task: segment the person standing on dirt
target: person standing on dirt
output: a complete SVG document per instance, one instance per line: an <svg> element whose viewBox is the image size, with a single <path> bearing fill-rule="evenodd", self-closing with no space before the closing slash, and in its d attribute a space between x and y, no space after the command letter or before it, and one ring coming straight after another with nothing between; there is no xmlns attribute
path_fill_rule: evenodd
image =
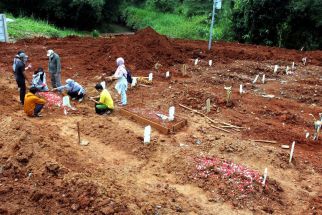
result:
<svg viewBox="0 0 322 215"><path fill-rule="evenodd" d="M67 79L66 81L66 85L58 87L53 89L53 91L58 90L60 90L59 91L64 89L68 92L67 93L72 99L73 100L77 99L80 102L82 102L85 94L85 90L80 84L75 81L71 79Z"/></svg>
<svg viewBox="0 0 322 215"><path fill-rule="evenodd" d="M23 52L19 54L19 57L16 62L15 67L16 80L20 94L20 102L23 106L26 92L26 85L25 81L27 80L28 84L29 82L29 81L24 71L32 67L30 63L27 68L25 65L28 60L28 56L24 53Z"/></svg>
<svg viewBox="0 0 322 215"><path fill-rule="evenodd" d="M110 94L107 89L103 89L103 87L101 84L97 84L95 87L95 88L100 94L100 96L98 97L90 97L90 100L94 102L95 102L95 111L96 113L101 115L106 114L110 114L114 109L114 103L112 98Z"/></svg>
<svg viewBox="0 0 322 215"><path fill-rule="evenodd" d="M31 87L29 90L29 94L28 92L25 97L24 111L28 116L35 117L41 117L40 113L45 103L46 103L44 99L39 98L36 94L39 90L35 87Z"/></svg>
<svg viewBox="0 0 322 215"><path fill-rule="evenodd" d="M126 67L125 66L125 62L123 58L121 57L119 58L117 58L116 62L118 67L114 75L110 77L110 80L117 80L117 82L115 86L115 88L117 91L121 96L121 102L119 102L120 107L121 106L123 106L127 105L127 97L126 92L128 88L127 73Z"/></svg>
<svg viewBox="0 0 322 215"><path fill-rule="evenodd" d="M19 55L22 53L23 53L25 52L20 50L16 55L13 60L13 67L12 65L13 69L13 73L15 78L16 81L17 79L17 77L15 69L17 63L20 59Z"/></svg>
<svg viewBox="0 0 322 215"><path fill-rule="evenodd" d="M51 80L52 88L56 88L61 86L61 64L59 55L52 50L48 50L47 52L47 56L49 57L48 69L51 77Z"/></svg>

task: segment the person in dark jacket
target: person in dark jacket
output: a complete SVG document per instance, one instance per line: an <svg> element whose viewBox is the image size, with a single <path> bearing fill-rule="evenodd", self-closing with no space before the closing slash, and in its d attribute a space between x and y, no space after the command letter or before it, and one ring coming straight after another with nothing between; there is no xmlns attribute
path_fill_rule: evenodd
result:
<svg viewBox="0 0 322 215"><path fill-rule="evenodd" d="M29 82L29 81L25 73L25 70L31 68L31 64L28 65L28 67L25 67L25 65L28 59L28 57L25 53L21 53L19 54L19 58L17 61L15 65L15 71L17 84L20 92L20 102L23 106L26 92L26 85L25 81Z"/></svg>
<svg viewBox="0 0 322 215"><path fill-rule="evenodd" d="M47 53L47 55L49 58L48 68L50 76L51 76L51 80L52 88L57 88L61 86L62 86L61 81L61 66L60 59L59 55L52 50L48 50Z"/></svg>
<svg viewBox="0 0 322 215"><path fill-rule="evenodd" d="M22 50L18 51L18 52L14 58L13 61L13 66L12 64L13 70L13 72L15 80L17 79L15 70L16 64L19 60L19 55L22 53L24 53L24 51L20 51Z"/></svg>

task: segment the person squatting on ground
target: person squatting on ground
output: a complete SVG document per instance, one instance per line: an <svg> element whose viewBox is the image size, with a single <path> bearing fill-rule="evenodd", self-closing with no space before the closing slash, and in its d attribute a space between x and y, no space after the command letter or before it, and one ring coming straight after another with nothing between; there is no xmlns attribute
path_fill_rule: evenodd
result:
<svg viewBox="0 0 322 215"><path fill-rule="evenodd" d="M20 94L20 102L23 106L26 92L26 85L25 81L29 82L29 81L24 71L32 67L30 63L27 68L25 65L28 60L28 56L23 52L22 51L19 55L19 57L16 61L15 66L14 65L15 69L16 80Z"/></svg>
<svg viewBox="0 0 322 215"><path fill-rule="evenodd" d="M48 50L47 53L47 57L49 57L49 61L48 66L49 73L51 77L51 80L52 88L56 88L61 86L61 64L59 55L52 50Z"/></svg>
<svg viewBox="0 0 322 215"><path fill-rule="evenodd" d="M120 101L119 105L123 106L127 105L127 97L126 92L128 88L127 73L127 71L125 65L124 59L120 57L121 58L117 58L116 62L118 67L114 75L109 78L112 80L117 80L117 82L115 86L115 88L117 91L121 96L121 103Z"/></svg>
<svg viewBox="0 0 322 215"><path fill-rule="evenodd" d="M44 92L44 91L48 91L48 87L46 83L46 75L44 70L42 69L44 68L39 67L34 73L32 81L32 87L36 87L39 91Z"/></svg>
<svg viewBox="0 0 322 215"><path fill-rule="evenodd" d="M29 94L28 92L25 96L24 111L28 116L35 117L41 117L40 113L45 103L46 103L44 99L39 98L36 94L38 91L39 90L35 87L31 87L29 90Z"/></svg>
<svg viewBox="0 0 322 215"><path fill-rule="evenodd" d="M98 97L92 97L89 99L93 101L94 103L95 101L95 111L96 113L101 115L104 114L110 114L114 109L114 103L112 98L108 90L107 89L103 89L103 87L101 84L97 84L95 87L95 88L100 94L100 96Z"/></svg>
<svg viewBox="0 0 322 215"><path fill-rule="evenodd" d="M67 79L66 81L66 85L62 86L52 89L52 91L56 91L57 90L59 91L66 90L68 95L74 100L77 99L80 103L83 99L85 94L85 90L80 84L75 81L71 79Z"/></svg>

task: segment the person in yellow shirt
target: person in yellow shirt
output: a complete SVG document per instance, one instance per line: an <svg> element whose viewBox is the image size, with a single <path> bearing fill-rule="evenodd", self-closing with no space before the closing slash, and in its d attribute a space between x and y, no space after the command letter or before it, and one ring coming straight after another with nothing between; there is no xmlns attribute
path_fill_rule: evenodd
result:
<svg viewBox="0 0 322 215"><path fill-rule="evenodd" d="M103 87L101 84L97 84L95 87L95 88L100 94L100 96L98 97L92 97L89 99L93 101L94 103L95 101L95 109L96 113L101 115L106 114L110 114L114 109L114 103L112 98L108 90L107 89L103 89Z"/></svg>
<svg viewBox="0 0 322 215"><path fill-rule="evenodd" d="M35 117L41 117L40 113L43 107L46 102L44 99L39 98L36 94L39 90L35 87L31 87L29 90L29 94L28 92L25 96L24 103L24 111L28 116Z"/></svg>

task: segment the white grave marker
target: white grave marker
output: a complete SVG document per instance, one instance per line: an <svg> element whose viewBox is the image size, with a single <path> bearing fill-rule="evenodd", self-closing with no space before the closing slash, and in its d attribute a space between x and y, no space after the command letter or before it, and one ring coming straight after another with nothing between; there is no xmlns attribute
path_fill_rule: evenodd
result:
<svg viewBox="0 0 322 215"><path fill-rule="evenodd" d="M278 70L279 66L277 65L275 65L274 70L274 74L276 74Z"/></svg>
<svg viewBox="0 0 322 215"><path fill-rule="evenodd" d="M193 64L197 65L199 60L197 59L199 58L195 59L195 63Z"/></svg>
<svg viewBox="0 0 322 215"><path fill-rule="evenodd" d="M212 66L213 62L212 60L209 60L209 66Z"/></svg>
<svg viewBox="0 0 322 215"><path fill-rule="evenodd" d="M240 84L240 91L239 89L240 94L243 94L244 90L243 92L243 86L244 85Z"/></svg>
<svg viewBox="0 0 322 215"><path fill-rule="evenodd" d="M170 76L170 72L168 70L166 73L166 78L169 78Z"/></svg>
<svg viewBox="0 0 322 215"><path fill-rule="evenodd" d="M254 80L253 83L254 85L257 81L259 77L259 73L258 76L257 74Z"/></svg>
<svg viewBox="0 0 322 215"><path fill-rule="evenodd" d="M175 116L175 107L173 106L172 105L169 109L169 118L168 116L169 121L173 121Z"/></svg>
<svg viewBox="0 0 322 215"><path fill-rule="evenodd" d="M104 81L103 80L100 84L102 85L103 89L106 89L106 82Z"/></svg>
<svg viewBox="0 0 322 215"><path fill-rule="evenodd" d="M71 103L70 105L70 100L69 96L64 96L63 99L63 106L66 107L72 108Z"/></svg>
<svg viewBox="0 0 322 215"><path fill-rule="evenodd" d="M303 57L305 58L302 58L303 65L305 66L307 61L307 57Z"/></svg>
<svg viewBox="0 0 322 215"><path fill-rule="evenodd" d="M262 81L263 84L265 84L265 74L263 74Z"/></svg>
<svg viewBox="0 0 322 215"><path fill-rule="evenodd" d="M132 87L136 86L137 82L137 77L133 77L133 80L131 86Z"/></svg>
<svg viewBox="0 0 322 215"><path fill-rule="evenodd" d="M262 185L265 186L266 181L268 174L268 169L266 168L265 167L263 181L262 180Z"/></svg>
<svg viewBox="0 0 322 215"><path fill-rule="evenodd" d="M146 126L144 130L144 142L145 144L149 144L151 139L151 126L149 125L150 126Z"/></svg>
<svg viewBox="0 0 322 215"><path fill-rule="evenodd" d="M289 66L287 66L285 71L287 76L289 73Z"/></svg>
<svg viewBox="0 0 322 215"><path fill-rule="evenodd" d="M289 163L291 163L293 156L295 145L295 141L293 141L291 149L290 156Z"/></svg>
<svg viewBox="0 0 322 215"><path fill-rule="evenodd" d="M310 133L308 132L306 132L306 140L310 135Z"/></svg>
<svg viewBox="0 0 322 215"><path fill-rule="evenodd" d="M295 68L295 62L293 62L292 65L291 69L292 69L293 72Z"/></svg>
<svg viewBox="0 0 322 215"><path fill-rule="evenodd" d="M153 80L153 73L151 73L153 72L149 73L148 80L151 81Z"/></svg>

